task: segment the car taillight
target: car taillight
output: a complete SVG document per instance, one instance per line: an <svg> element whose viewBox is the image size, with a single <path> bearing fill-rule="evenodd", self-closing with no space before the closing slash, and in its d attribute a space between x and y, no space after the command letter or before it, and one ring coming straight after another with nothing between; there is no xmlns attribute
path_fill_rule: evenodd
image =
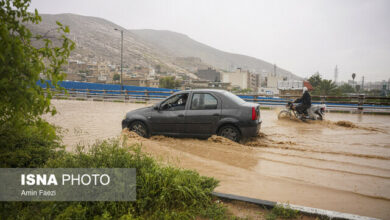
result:
<svg viewBox="0 0 390 220"><path fill-rule="evenodd" d="M256 110L255 107L252 107L252 120L256 120L257 118Z"/></svg>

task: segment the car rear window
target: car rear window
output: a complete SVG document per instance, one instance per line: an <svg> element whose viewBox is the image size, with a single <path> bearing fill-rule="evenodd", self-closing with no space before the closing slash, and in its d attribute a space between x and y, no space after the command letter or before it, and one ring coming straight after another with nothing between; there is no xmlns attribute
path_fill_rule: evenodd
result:
<svg viewBox="0 0 390 220"><path fill-rule="evenodd" d="M226 91L225 91L222 93L233 101L239 104L242 104L246 102L246 101L242 99L236 95L230 92Z"/></svg>
<svg viewBox="0 0 390 220"><path fill-rule="evenodd" d="M210 94L206 93L194 93L192 97L191 106L191 110L202 110L213 109L217 109L218 102L216 98Z"/></svg>

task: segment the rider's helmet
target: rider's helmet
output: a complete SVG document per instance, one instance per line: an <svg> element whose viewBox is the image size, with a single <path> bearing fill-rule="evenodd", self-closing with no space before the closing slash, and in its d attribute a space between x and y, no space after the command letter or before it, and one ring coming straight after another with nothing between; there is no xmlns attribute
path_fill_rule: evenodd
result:
<svg viewBox="0 0 390 220"><path fill-rule="evenodd" d="M304 93L309 90L308 89L307 87L303 87L303 93Z"/></svg>

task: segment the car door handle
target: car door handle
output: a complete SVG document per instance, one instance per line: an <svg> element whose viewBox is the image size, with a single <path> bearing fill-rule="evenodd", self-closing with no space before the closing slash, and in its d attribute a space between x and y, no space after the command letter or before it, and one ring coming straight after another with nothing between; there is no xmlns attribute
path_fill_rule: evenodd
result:
<svg viewBox="0 0 390 220"><path fill-rule="evenodd" d="M179 114L178 117L184 117L184 114Z"/></svg>
<svg viewBox="0 0 390 220"><path fill-rule="evenodd" d="M220 116L220 114L218 113L214 113L213 116Z"/></svg>

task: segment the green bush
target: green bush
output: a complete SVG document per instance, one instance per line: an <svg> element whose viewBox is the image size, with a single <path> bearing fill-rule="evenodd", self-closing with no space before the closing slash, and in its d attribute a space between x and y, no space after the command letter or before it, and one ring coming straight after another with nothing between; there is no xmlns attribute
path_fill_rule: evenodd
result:
<svg viewBox="0 0 390 220"><path fill-rule="evenodd" d="M285 207L281 205L276 205L272 210L266 217L267 220L272 220L280 218L285 219L295 219L298 217L299 211L291 209L289 206Z"/></svg>
<svg viewBox="0 0 390 220"><path fill-rule="evenodd" d="M212 178L200 176L196 171L184 170L160 164L150 157L140 151L140 146L122 147L117 139L96 144L86 151L84 147L79 147L76 153L71 153L63 151L59 152L57 158L52 158L47 162L46 167L57 168L137 168L137 200L134 202L37 202L1 203L0 219L20 219L29 218L46 219L99 219L192 219L197 217L201 217L215 219L224 219L226 214L225 208L221 205L214 202L211 193L217 185L218 181Z"/></svg>
<svg viewBox="0 0 390 220"><path fill-rule="evenodd" d="M10 120L0 125L0 168L13 168L20 167L29 168L42 167L48 159L55 156L57 150L63 148L60 144L60 139L56 132L56 128L45 121L40 119L35 122L28 123L23 120Z"/></svg>

